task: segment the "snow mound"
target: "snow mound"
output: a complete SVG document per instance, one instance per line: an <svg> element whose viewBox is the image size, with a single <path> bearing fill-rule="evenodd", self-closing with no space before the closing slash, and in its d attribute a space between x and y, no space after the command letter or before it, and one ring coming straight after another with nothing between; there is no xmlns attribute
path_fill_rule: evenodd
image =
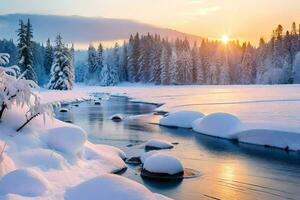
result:
<svg viewBox="0 0 300 200"><path fill-rule="evenodd" d="M161 119L160 118L159 124L165 126L175 127L188 128L192 128L192 123L197 119L204 117L204 114L200 112L191 111L187 111L181 110L183 111L177 111L169 113L169 114Z"/></svg>
<svg viewBox="0 0 300 200"><path fill-rule="evenodd" d="M237 135L239 142L247 143L252 144L261 145L280 148L282 149L298 151L300 150L300 135L299 133L295 133L277 130L267 129L249 129L238 133Z"/></svg>
<svg viewBox="0 0 300 200"><path fill-rule="evenodd" d="M63 169L64 166L68 165L64 157L57 153L51 150L45 149L32 149L23 152L17 153L13 155L12 156L16 162L17 165L25 167L30 167L35 166L33 167L38 167L43 170L46 171L50 169Z"/></svg>
<svg viewBox="0 0 300 200"><path fill-rule="evenodd" d="M84 149L84 151L83 155L86 160L90 161L94 161L99 164L97 165L109 166L109 168L107 171L114 173L118 172L126 168L126 165L124 161L126 157L125 153L117 148L111 146L105 145L101 145L89 143L87 143Z"/></svg>
<svg viewBox="0 0 300 200"><path fill-rule="evenodd" d="M152 156L157 154L161 151L151 151L143 153L140 157L141 163L144 164L146 160L147 159Z"/></svg>
<svg viewBox="0 0 300 200"><path fill-rule="evenodd" d="M183 173L184 170L182 165L180 161L176 158L172 156L168 155L158 154L150 156L146 159L144 164L143 166L143 170L146 170L152 173L160 173L164 174L173 175L180 173Z"/></svg>
<svg viewBox="0 0 300 200"><path fill-rule="evenodd" d="M14 162L4 151L0 156L0 178L3 175L16 169L16 167Z"/></svg>
<svg viewBox="0 0 300 200"><path fill-rule="evenodd" d="M148 140L145 145L145 148L156 149L169 149L174 147L174 145L169 142L164 140L152 139L150 140Z"/></svg>
<svg viewBox="0 0 300 200"><path fill-rule="evenodd" d="M195 120L193 123L193 130L200 133L213 136L224 138L233 139L235 134L238 130L240 128L241 122L238 118L233 115L226 113L214 113L204 117L201 119Z"/></svg>
<svg viewBox="0 0 300 200"><path fill-rule="evenodd" d="M116 175L109 174L105 174L100 176L82 183L79 185L69 189L65 194L65 200L97 200L101 199L106 200L155 200L156 196L144 186L127 178Z"/></svg>
<svg viewBox="0 0 300 200"><path fill-rule="evenodd" d="M49 130L46 135L46 142L50 147L50 148L54 149L63 153L74 155L78 154L82 149L86 141L86 134L84 130L78 127L69 125L70 126L64 127L54 128Z"/></svg>
<svg viewBox="0 0 300 200"><path fill-rule="evenodd" d="M24 196L33 197L39 196L43 194L47 191L48 186L48 182L47 181L43 176L36 172L32 170L26 169L18 169L16 170L11 172L7 174L0 179L0 195L5 195L10 193Z"/></svg>

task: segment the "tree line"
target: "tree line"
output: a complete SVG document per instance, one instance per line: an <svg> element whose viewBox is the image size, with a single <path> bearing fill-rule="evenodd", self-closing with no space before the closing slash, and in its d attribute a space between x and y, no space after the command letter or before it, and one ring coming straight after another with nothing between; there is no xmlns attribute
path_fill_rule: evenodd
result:
<svg viewBox="0 0 300 200"><path fill-rule="evenodd" d="M86 64L82 63L77 67L77 71L80 72L78 81L93 85L115 85L122 81L148 83L154 83L158 85L204 84L211 85L246 84L287 84L300 83L300 56L296 56L300 49L300 31L293 22L291 30L284 32L283 27L280 25L273 31L271 39L267 42L261 37L258 48L246 42L241 44L238 40L231 41L227 43L205 39L200 44L194 43L192 46L187 39L181 40L170 41L166 38L162 38L158 35L131 35L128 44L126 41L121 47L117 44L112 48L104 50L100 43L97 49L91 44L88 50L88 58Z"/></svg>

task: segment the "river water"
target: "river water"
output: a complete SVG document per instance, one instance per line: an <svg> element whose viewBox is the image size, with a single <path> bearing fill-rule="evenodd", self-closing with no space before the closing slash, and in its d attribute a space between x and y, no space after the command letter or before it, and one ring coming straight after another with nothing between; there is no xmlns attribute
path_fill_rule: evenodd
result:
<svg viewBox="0 0 300 200"><path fill-rule="evenodd" d="M175 199L186 200L202 199L249 200L261 199L265 200L288 199L300 199L300 154L295 152L286 152L282 150L252 145L235 143L231 141L220 139L199 134L190 130L178 128L178 129L162 127L155 124L161 116L151 114L157 106L153 104L138 103L130 102L128 98L122 97L112 97L108 100L102 101L102 105L95 105L94 102L86 102L80 103L78 107L69 104L70 111L66 113L56 113L56 117L63 121L69 121L85 129L91 142L96 143L113 145L123 150L129 157L138 156L144 152L144 143L149 139L156 138L180 143L169 152L181 160L185 168L190 168L200 172L200 176L196 178L185 179L180 182L160 182L145 180L140 177L139 172L139 167L128 165L128 170L122 175L139 182L143 184L152 191L162 194ZM125 121L117 123L110 120L109 117L118 113L128 116Z"/></svg>

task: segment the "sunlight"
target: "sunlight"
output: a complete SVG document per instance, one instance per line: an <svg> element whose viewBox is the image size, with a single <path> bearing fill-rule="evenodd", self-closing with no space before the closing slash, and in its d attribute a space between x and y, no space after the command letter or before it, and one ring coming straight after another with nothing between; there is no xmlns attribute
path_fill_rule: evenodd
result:
<svg viewBox="0 0 300 200"><path fill-rule="evenodd" d="M227 35L223 35L221 39L221 41L225 44L227 44L230 40L229 36Z"/></svg>

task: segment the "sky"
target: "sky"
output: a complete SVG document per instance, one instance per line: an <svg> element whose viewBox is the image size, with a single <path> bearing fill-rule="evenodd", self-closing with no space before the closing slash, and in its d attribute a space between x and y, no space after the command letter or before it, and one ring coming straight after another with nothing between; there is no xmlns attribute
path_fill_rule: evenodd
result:
<svg viewBox="0 0 300 200"><path fill-rule="evenodd" d="M70 15L75 15L114 18L129 19L162 27L169 28L184 32L214 39L219 39L224 35L228 35L233 39L247 40L256 43L261 36L267 39L270 37L272 31L278 24L282 24L285 28L290 29L293 20L300 24L300 0L0 0L0 14L22 13L39 14Z"/></svg>

